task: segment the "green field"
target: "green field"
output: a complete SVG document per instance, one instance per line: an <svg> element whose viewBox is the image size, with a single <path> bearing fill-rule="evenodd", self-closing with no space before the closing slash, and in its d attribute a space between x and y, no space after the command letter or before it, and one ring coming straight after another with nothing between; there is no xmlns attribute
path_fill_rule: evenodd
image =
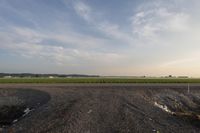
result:
<svg viewBox="0 0 200 133"><path fill-rule="evenodd" d="M49 78L0 78L0 83L200 83L200 78L51 78L53 79Z"/></svg>

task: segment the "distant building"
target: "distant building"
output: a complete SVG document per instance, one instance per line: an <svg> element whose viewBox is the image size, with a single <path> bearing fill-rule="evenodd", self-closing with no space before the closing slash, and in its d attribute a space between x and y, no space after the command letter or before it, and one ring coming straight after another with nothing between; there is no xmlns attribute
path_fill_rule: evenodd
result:
<svg viewBox="0 0 200 133"><path fill-rule="evenodd" d="M49 76L50 79L54 78L54 76Z"/></svg>

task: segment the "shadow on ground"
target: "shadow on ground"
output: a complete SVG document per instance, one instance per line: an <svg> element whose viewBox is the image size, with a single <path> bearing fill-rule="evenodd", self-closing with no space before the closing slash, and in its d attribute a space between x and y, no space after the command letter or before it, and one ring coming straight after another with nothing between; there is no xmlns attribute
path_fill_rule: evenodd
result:
<svg viewBox="0 0 200 133"><path fill-rule="evenodd" d="M42 105L48 102L50 98L50 96L48 93L41 91L37 90L25 89L0 89L0 127L4 127L12 125L14 123L15 123L20 120L27 115L32 111Z"/></svg>

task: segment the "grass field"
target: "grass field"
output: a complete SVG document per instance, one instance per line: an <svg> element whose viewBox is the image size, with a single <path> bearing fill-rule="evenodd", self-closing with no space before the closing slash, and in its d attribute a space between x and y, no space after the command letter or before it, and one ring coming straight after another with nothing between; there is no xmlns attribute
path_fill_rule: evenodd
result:
<svg viewBox="0 0 200 133"><path fill-rule="evenodd" d="M49 78L0 78L0 83L200 83L200 78L51 78L53 79Z"/></svg>

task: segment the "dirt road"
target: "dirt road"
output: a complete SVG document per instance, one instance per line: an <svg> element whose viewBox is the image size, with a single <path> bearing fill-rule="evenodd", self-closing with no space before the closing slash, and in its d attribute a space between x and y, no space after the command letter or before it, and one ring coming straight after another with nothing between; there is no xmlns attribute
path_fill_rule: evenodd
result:
<svg viewBox="0 0 200 133"><path fill-rule="evenodd" d="M19 121L15 122L10 126L1 129L1 132L20 133L200 133L200 85L191 85L189 93L186 85L178 85L174 84L170 85L155 85L151 84L145 85L137 85L109 84L105 85L97 84L78 85L54 84L56 85L48 84L41 85L34 84L20 85L12 84L10 85L0 85L0 92L2 91L18 92L16 93L8 93L7 96L12 95L24 101L25 105L32 108L29 114L19 119ZM0 95L0 100L6 97Z"/></svg>

